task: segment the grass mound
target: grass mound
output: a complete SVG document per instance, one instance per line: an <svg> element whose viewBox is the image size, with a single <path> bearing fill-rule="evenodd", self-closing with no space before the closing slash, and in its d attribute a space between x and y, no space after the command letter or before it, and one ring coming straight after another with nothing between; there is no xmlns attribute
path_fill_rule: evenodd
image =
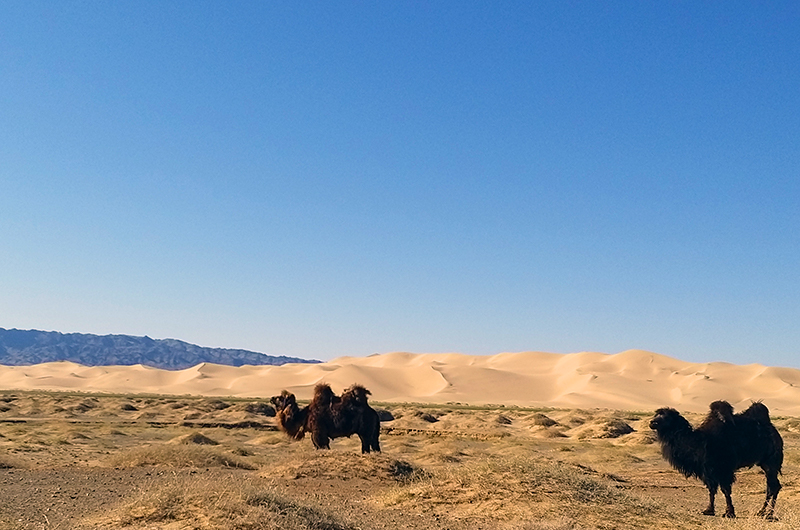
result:
<svg viewBox="0 0 800 530"><path fill-rule="evenodd" d="M619 438L634 432L634 429L625 421L619 418L601 418L589 421L574 429L572 435L580 440L591 439L612 439Z"/></svg>
<svg viewBox="0 0 800 530"><path fill-rule="evenodd" d="M625 518L631 528L636 528L639 520L644 524L659 507L652 502L631 494L615 481L588 468L555 461L544 461L521 457L507 457L438 469L429 474L397 486L380 499L385 506L410 507L423 502L427 505L445 505L453 516L465 519L482 519L489 513L494 517L521 520L532 517L556 517L566 512L576 517L594 518L599 514L612 519ZM515 499L520 502L509 503L509 499Z"/></svg>
<svg viewBox="0 0 800 530"><path fill-rule="evenodd" d="M189 528L200 530L348 530L354 529L323 510L306 505L276 492L274 487L266 484L260 486L246 485L232 479L218 480L196 478L192 479L177 479L173 483L148 489L110 513L98 516L84 522L94 527L135 528Z"/></svg>
<svg viewBox="0 0 800 530"><path fill-rule="evenodd" d="M535 413L532 418L533 420L533 424L537 426L550 427L559 425L560 424L556 421L541 413Z"/></svg>
<svg viewBox="0 0 800 530"><path fill-rule="evenodd" d="M293 459L271 467L262 471L262 475L270 477L278 477L295 479L302 478L347 479L359 478L364 479L375 479L387 481L407 481L424 473L421 469L411 463L382 454L361 455L356 453L331 450L329 451L317 451L300 460Z"/></svg>
<svg viewBox="0 0 800 530"><path fill-rule="evenodd" d="M169 441L168 443L182 445L189 445L193 444L198 445L218 445L220 443L198 432L195 432L177 437Z"/></svg>
<svg viewBox="0 0 800 530"><path fill-rule="evenodd" d="M256 469L256 466L239 457L225 453L219 450L200 445L175 445L171 444L139 448L119 453L108 460L108 465L115 467L131 467L154 466L207 468L214 467L230 467L251 470Z"/></svg>

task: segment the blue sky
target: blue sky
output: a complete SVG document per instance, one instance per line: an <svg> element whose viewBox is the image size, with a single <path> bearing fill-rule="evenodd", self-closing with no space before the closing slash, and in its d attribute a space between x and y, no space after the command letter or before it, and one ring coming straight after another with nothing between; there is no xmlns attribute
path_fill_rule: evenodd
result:
<svg viewBox="0 0 800 530"><path fill-rule="evenodd" d="M321 359L393 351L493 354L504 351L619 351L639 347L691 361L753 362L800 367L800 31L800 4L793 2L553 2L4 2L0 39L0 327L177 338L199 344Z"/></svg>

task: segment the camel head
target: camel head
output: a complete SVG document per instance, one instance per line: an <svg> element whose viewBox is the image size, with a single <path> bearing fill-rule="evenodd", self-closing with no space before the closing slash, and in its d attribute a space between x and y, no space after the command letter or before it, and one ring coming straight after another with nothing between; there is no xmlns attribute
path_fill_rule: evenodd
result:
<svg viewBox="0 0 800 530"><path fill-rule="evenodd" d="M651 429L655 430L660 435L675 432L682 430L693 430L688 421L676 410L672 408L661 408L656 411L654 416L651 420L649 425Z"/></svg>
<svg viewBox="0 0 800 530"><path fill-rule="evenodd" d="M275 396L270 399L270 401L276 409L278 411L282 411L289 407L296 406L296 399L294 395L286 390L283 390L279 396Z"/></svg>

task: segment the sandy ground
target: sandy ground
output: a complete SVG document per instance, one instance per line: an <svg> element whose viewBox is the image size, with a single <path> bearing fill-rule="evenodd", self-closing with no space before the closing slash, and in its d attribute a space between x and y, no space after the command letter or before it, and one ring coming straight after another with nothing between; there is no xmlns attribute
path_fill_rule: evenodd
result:
<svg viewBox="0 0 800 530"><path fill-rule="evenodd" d="M538 352L506 353L490 356L394 353L370 356L365 358L344 357L321 364L300 364L234 367L204 364L180 371L166 371L142 366L86 367L66 362L20 367L0 366L0 388L9 389L207 395L267 398L286 388L302 399L311 397L313 386L326 381L338 392L356 382L370 389L374 400L388 402L455 403L535 407L602 408L649 411L665 405L696 412L704 412L711 401L724 399L743 409L753 400L764 400L773 413L800 416L800 370L770 367L754 364L742 366L719 362L702 364L690 363L645 351L631 350L612 355L587 352L564 355Z"/></svg>
<svg viewBox="0 0 800 530"><path fill-rule="evenodd" d="M395 418L382 423L381 454L361 455L357 438L335 440L330 451L314 451L309 440L290 442L277 429L264 402L235 398L24 392L0 392L0 529L72 529L101 528L172 529L439 529L486 528L544 530L634 528L769 528L775 530L800 527L800 450L800 420L786 415L773 418L787 444L777 523L766 523L753 516L764 495L764 477L758 470L742 470L733 493L740 519L732 521L698 515L707 498L703 486L674 472L663 462L647 424L651 413L606 409L552 408L374 403ZM688 414L696 423L701 416Z"/></svg>

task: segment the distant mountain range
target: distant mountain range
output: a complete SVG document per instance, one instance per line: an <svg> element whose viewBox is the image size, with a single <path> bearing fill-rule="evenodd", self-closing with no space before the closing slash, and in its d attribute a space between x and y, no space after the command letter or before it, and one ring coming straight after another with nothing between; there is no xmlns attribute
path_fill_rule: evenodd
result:
<svg viewBox="0 0 800 530"><path fill-rule="evenodd" d="M290 363L319 363L320 361L281 356L273 356L245 350L203 347L173 339L155 339L125 335L107 335L101 336L89 334L51 332L32 330L0 329L0 365L28 365L59 361L69 361L89 366L144 364L153 367L171 370L180 370L205 362L234 366L251 365L280 365Z"/></svg>

